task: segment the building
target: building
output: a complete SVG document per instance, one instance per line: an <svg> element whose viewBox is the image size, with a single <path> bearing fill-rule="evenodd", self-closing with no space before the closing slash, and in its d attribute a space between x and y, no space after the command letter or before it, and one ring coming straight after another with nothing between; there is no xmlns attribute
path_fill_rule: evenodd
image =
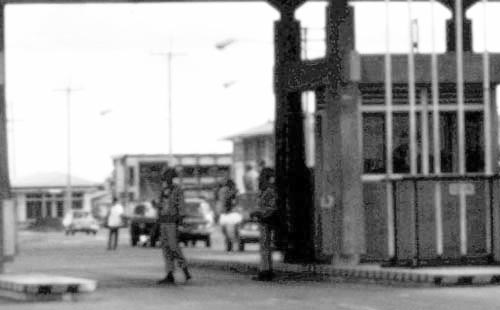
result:
<svg viewBox="0 0 500 310"><path fill-rule="evenodd" d="M40 173L35 175L24 177L14 181L12 185L12 193L16 202L17 214L17 220L21 223L28 223L33 222L39 219L50 218L64 218L64 206L66 194L66 175L62 173ZM103 185L98 183L89 181L75 176L71 176L72 190L72 209L92 211L92 198L95 192L102 190Z"/></svg>
<svg viewBox="0 0 500 310"><path fill-rule="evenodd" d="M169 155L163 154L127 154L114 157L113 162L114 169L113 172L112 192L114 196L123 200L126 204L156 199L159 188L161 186L160 175L162 169L168 165L168 166L177 168L178 176L174 181L181 185L185 190L192 190L186 194L209 196L205 198L211 199L212 189L226 176L230 175L232 160L231 154L174 154L171 159Z"/></svg>
<svg viewBox="0 0 500 310"><path fill-rule="evenodd" d="M275 161L274 121L269 121L263 124L224 138L233 142L233 155L232 176L236 183L240 192L244 194L243 178L245 171L245 166L249 164L257 167L259 161L264 160L267 166L274 167ZM306 158L307 166L311 168L314 166L314 120L312 114L308 114L304 123L305 128Z"/></svg>

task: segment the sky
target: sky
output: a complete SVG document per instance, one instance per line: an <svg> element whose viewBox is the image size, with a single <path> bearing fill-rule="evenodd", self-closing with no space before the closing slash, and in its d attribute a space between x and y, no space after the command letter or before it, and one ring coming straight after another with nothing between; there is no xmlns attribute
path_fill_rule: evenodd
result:
<svg viewBox="0 0 500 310"><path fill-rule="evenodd" d="M168 98L166 57L157 55L171 50L180 54L173 59L171 71L172 77L173 153L232 152L232 145L225 137L274 119L274 98L272 86L273 46L273 23L280 15L266 3L157 3L153 4L8 5L6 9L6 70L10 174L12 180L41 172L67 172L67 98L62 89L71 87L71 170L74 175L94 181L102 181L112 172L112 156L120 154L168 153ZM385 29L385 7L383 3L360 3L356 5L356 47L360 53L382 53L386 50ZM444 51L444 22L450 15L440 4L435 7L435 28L430 27L430 5L415 3L412 7L412 16L418 20L419 52L430 52L432 48L430 37L433 28L436 39L435 51ZM302 26L309 28L308 55L312 58L322 56L324 49L324 3L305 4L296 14ZM405 3L395 3L390 7L390 51L396 53L405 53L409 47L408 10ZM487 43L489 51L500 51L500 41L494 39L495 19L500 12L500 5L490 4L487 11L488 30ZM483 50L483 9L479 6L469 10L468 15L474 19L475 49ZM234 43L221 50L215 49L215 43L234 38Z"/></svg>

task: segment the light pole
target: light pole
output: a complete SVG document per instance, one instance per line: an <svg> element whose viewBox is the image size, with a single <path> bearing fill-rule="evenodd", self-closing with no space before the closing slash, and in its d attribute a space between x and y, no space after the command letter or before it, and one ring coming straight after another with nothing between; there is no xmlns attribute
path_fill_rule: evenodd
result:
<svg viewBox="0 0 500 310"><path fill-rule="evenodd" d="M153 55L160 56L164 57L167 63L167 81L168 103L168 132L169 130L168 136L169 138L168 151L170 163L172 166L173 162L173 129L172 106L172 61L174 57L179 56L185 55L185 53L177 53L173 52L172 47L172 42L170 45L170 49L164 52L152 53Z"/></svg>
<svg viewBox="0 0 500 310"><path fill-rule="evenodd" d="M67 150L67 167L66 184L65 207L65 215L71 210L72 206L72 194L71 171L71 96L73 92L80 90L73 88L69 85L65 88L56 90L56 91L60 91L65 93L66 97L66 117L67 147L66 152Z"/></svg>

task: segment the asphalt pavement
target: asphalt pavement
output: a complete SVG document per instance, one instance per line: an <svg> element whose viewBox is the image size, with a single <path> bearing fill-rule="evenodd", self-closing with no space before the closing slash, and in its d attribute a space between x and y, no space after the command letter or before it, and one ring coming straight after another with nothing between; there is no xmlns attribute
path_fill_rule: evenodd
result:
<svg viewBox="0 0 500 310"><path fill-rule="evenodd" d="M62 233L45 233L21 232L19 238L20 252L15 261L7 265L7 271L13 273L25 273L32 272L81 277L98 280L99 286L96 292L80 297L77 301L25 303L0 300L0 309L45 309L49 310L70 309L104 309L108 310L149 309L202 309L207 310L218 309L332 309L347 310L402 309L500 309L500 287L494 286L470 287L438 287L422 288L341 282L328 279L291 277L284 277L269 283L252 281L249 275L197 268L193 270L194 280L184 284L181 272L176 274L179 284L172 286L158 286L155 281L163 277L163 265L159 249L129 247L127 232L122 229L119 248L115 251L106 251L106 234L103 230L95 236L82 234L67 237ZM200 244L197 248L185 248L187 258L222 251L222 242L217 238L209 250ZM256 251L257 247L250 247L250 251Z"/></svg>

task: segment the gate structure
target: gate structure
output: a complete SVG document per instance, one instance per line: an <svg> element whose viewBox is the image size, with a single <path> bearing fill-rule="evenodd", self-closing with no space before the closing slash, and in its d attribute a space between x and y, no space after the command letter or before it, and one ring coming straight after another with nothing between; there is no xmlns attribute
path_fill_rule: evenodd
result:
<svg viewBox="0 0 500 310"><path fill-rule="evenodd" d="M268 0L269 4L279 11L280 19L275 22L275 59L274 86L276 101L275 139L278 203L283 221L278 230L278 246L284 251L287 262L338 261L356 263L362 260L418 265L428 262L446 263L475 261L496 262L500 259L498 193L496 161L497 121L493 87L500 82L500 55L472 53L472 25L465 17L465 10L474 4L477 0L439 0L453 12L453 18L447 24L447 52L443 54L414 54L413 46L407 55L358 55L354 42L354 8L345 0L330 0L326 10L326 55L323 59L300 60L301 25L293 15L305 0ZM4 9L6 4L29 3L113 3L115 0L3 0L0 7L0 193L0 200L9 197L5 105L4 38ZM301 101L303 91L315 91L317 100L316 166L312 177L306 166ZM157 0L171 3L177 0Z"/></svg>

